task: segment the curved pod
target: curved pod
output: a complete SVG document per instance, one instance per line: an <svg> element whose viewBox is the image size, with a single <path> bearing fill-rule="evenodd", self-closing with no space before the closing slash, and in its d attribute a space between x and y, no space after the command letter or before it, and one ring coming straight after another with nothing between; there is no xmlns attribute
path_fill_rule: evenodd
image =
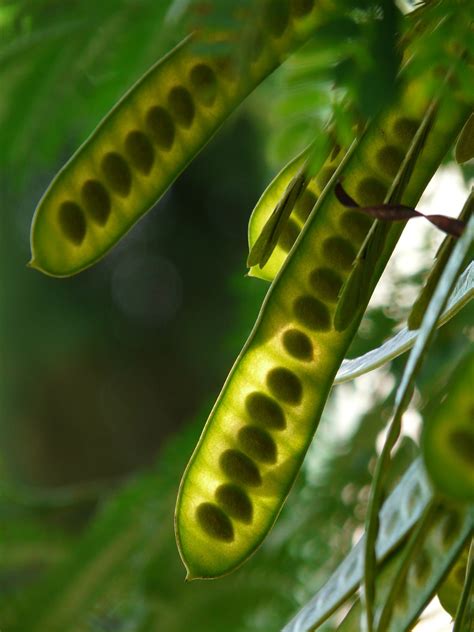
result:
<svg viewBox="0 0 474 632"><path fill-rule="evenodd" d="M230 572L255 551L273 524L291 487L315 431L335 374L356 331L360 317L339 333L332 327L335 303L327 294L327 275L334 275L340 284L346 279L363 236L355 228L357 217L338 203L331 184L325 190L284 265L268 292L255 327L234 366L213 409L181 482L176 511L176 533L180 553L188 571L188 578L211 578ZM380 203L392 181L382 157L392 146L399 152L405 152L429 106L429 97L425 92L426 82L413 80L402 88L398 100L370 126L354 152L348 154L341 166L345 188L361 204ZM435 120L406 189L403 202L411 206L416 203L442 158L455 139L470 111L470 106L460 102L455 92L446 92L440 102ZM250 426L259 427L274 444L274 460L265 459L263 447L259 454L251 454L240 438L241 431ZM395 224L391 229L383 254L372 272L374 280L379 277L403 228ZM240 500L223 500L222 492L230 487L238 491Z"/></svg>
<svg viewBox="0 0 474 632"><path fill-rule="evenodd" d="M277 275L320 196L341 162L347 150L333 141L333 148L321 167L309 181L305 191L296 202L295 207L280 235L275 249L264 266L252 265L247 275L271 282ZM282 199L291 180L303 166L306 159L312 154L310 145L282 168L269 184L258 201L250 217L248 229L249 254L259 238L267 221L278 204ZM387 145L381 149L377 158L388 176L395 177L404 157L403 152L395 146ZM351 230L365 236L373 222L372 218L362 213L352 212ZM399 41L405 47L401 52L406 63L412 55L410 48L411 29L408 24L408 32ZM375 203L380 198L376 192ZM358 126L359 130L363 127L361 121Z"/></svg>
<svg viewBox="0 0 474 632"><path fill-rule="evenodd" d="M321 11L314 1L305 2L303 14L294 8L302 3L292 1L279 3L278 20L274 19L272 7L261 15L269 26L261 31L267 34L260 47L243 58L236 46L232 55L225 56L201 51L212 48L212 42L204 42L189 36L147 72L117 104L54 179L36 209L31 232L32 266L50 275L65 276L74 274L91 265L105 254L159 198L236 107L281 61L290 51L303 42L321 21Z"/></svg>
<svg viewBox="0 0 474 632"><path fill-rule="evenodd" d="M474 397L472 392L474 381L474 352L471 351L457 369L450 383L449 392L430 417L424 421L421 440L423 455L427 471L436 488L444 495L457 501L474 502Z"/></svg>

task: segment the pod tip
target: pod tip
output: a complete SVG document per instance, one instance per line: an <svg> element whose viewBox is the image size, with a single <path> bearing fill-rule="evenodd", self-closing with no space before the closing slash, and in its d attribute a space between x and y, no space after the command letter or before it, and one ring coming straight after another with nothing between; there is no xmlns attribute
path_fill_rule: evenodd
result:
<svg viewBox="0 0 474 632"><path fill-rule="evenodd" d="M30 268L38 270L39 268L39 267L36 262L34 258L32 258L26 265L27 268Z"/></svg>

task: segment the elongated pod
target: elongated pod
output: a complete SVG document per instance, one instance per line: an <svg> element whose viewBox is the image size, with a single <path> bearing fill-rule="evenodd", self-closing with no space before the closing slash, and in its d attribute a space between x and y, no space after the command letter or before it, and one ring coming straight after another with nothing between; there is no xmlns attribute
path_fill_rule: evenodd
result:
<svg viewBox="0 0 474 632"><path fill-rule="evenodd" d="M345 154L347 149L342 147L331 139L333 145L322 166L309 181L304 193L298 199L293 210L279 236L278 242L272 254L265 265L251 265L247 276L256 277L271 282L277 275L322 192L334 174ZM269 184L258 201L250 217L248 229L249 252L251 253L273 211L281 201L290 182L302 167L307 159L311 162L312 146L309 146L282 168ZM395 176L403 158L403 154L397 154L393 147L384 157L387 169ZM412 33L412 26L405 24L407 31L398 41L405 64L412 54L409 43ZM367 216L360 214L358 221L358 229L362 234L366 233L373 220ZM326 132L332 138L333 132L331 124ZM359 121L358 127L360 131L364 125ZM355 135L358 129L354 129ZM350 108L349 102L346 107Z"/></svg>
<svg viewBox="0 0 474 632"><path fill-rule="evenodd" d="M406 543L399 548L377 573L377 591L375 607L376 627L377 632L399 632L410 630L421 613L431 600L445 575L454 564L456 569L457 561L462 555L463 548L469 540L474 526L472 516L466 511L446 507L438 510L436 517L427 527L422 543L410 558L406 560ZM361 604L359 600L354 609L338 628L338 632L360 631ZM399 589L394 592L393 587L402 566L407 560L408 565ZM303 626L298 628L289 626L283 630L287 632L298 629L303 632L312 628ZM389 608L390 616L381 617L382 613L386 613Z"/></svg>
<svg viewBox="0 0 474 632"><path fill-rule="evenodd" d="M176 532L179 549L190 578L209 578L225 574L238 566L258 547L275 520L289 491L313 436L335 375L360 321L360 317L354 318L345 331L335 331L332 324L338 290L349 273L358 248L364 239L359 212L342 207L334 195L334 184L325 190L279 274L270 288L255 326L233 368L213 409L181 482L176 511ZM398 97L391 108L374 120L353 152L349 152L340 167L346 191L362 205L381 203L393 178L392 164L405 152L430 104L429 75L403 83ZM406 187L403 202L411 206L416 203L442 158L457 136L472 107L461 100L456 90L450 89L441 95L436 115L415 169ZM402 226L393 226L379 261L371 273L375 280L380 275L402 230Z"/></svg>
<svg viewBox="0 0 474 632"><path fill-rule="evenodd" d="M469 547L470 542L468 542L448 575L439 588L437 595L441 604L446 611L454 617L456 613L466 576Z"/></svg>
<svg viewBox="0 0 474 632"><path fill-rule="evenodd" d="M289 52L304 41L320 22L325 12L319 9L326 2L286 1L262 4L265 10L259 9L264 23L256 30L261 36L247 54L240 56L234 44L234 54L219 55L212 52L212 42L197 41L197 36L187 38L146 73L111 111L55 178L36 209L31 234L32 259L30 265L48 274L59 276L71 275L91 265L105 254L158 199L236 107L281 61Z"/></svg>
<svg viewBox="0 0 474 632"><path fill-rule="evenodd" d="M421 442L426 467L430 477L438 490L448 497L458 501L474 502L474 396L473 392L474 378L474 352L471 351L456 370L450 383L450 390L431 416L424 421Z"/></svg>

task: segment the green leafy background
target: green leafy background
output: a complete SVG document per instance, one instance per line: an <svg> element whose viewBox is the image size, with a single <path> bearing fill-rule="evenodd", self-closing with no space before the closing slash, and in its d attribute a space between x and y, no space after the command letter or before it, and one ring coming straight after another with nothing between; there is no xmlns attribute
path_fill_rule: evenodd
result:
<svg viewBox="0 0 474 632"><path fill-rule="evenodd" d="M302 472L271 535L247 565L220 581L186 583L173 535L173 509L180 477L212 404L256 316L266 288L262 282L245 278L246 226L251 209L274 169L292 156L324 124L330 111L342 112L344 94L373 94L375 98L357 100L364 115L372 114L389 96L399 58L388 43L401 16L388 10L381 28L376 19L362 24L345 17L345 2L329 27L264 83L233 116L153 210L102 263L74 278L60 281L44 277L24 267L29 257L29 227L34 208L52 176L128 87L179 39L200 3L142 0L6 0L0 1L0 346L1 350L0 411L0 627L6 632L178 631L277 630L315 591L352 546L354 534L363 524L377 436L390 415L394 386L403 366L403 358L376 373L359 416L348 423L341 402L359 392L353 383L336 388ZM420 407L432 398L463 351L473 312L465 309L440 331L418 383ZM380 307L371 309L350 353L357 356L384 341L395 324L394 313ZM394 483L420 450L413 440L405 436L392 463L390 477ZM421 281L422 270L414 276L393 280L399 293ZM340 99L329 96L329 81L340 87ZM341 134L351 121L342 115ZM215 10L216 25L227 16ZM361 1L359 9L369 9L372 3ZM373 92L383 76L383 89Z"/></svg>

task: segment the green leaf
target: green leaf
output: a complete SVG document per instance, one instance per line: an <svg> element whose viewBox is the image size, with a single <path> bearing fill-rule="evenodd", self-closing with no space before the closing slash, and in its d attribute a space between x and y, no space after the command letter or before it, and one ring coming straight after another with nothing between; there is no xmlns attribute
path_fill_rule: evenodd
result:
<svg viewBox="0 0 474 632"><path fill-rule="evenodd" d="M375 564L376 560L375 547L379 530L378 525L378 513L383 494L383 486L384 474L389 467L391 456L391 451L400 433L402 415L405 411L410 401L413 391L415 378L421 367L422 360L434 334L437 322L443 310L463 262L474 238L474 217L471 217L464 233L457 243L442 275L432 299L424 316L418 337L408 359L401 381L396 393L394 410L385 443L381 454L377 462L369 500L369 508L367 513L366 528L367 538L365 544L364 583L365 595L375 595ZM367 610L367 623L370 630L372 622L371 603Z"/></svg>
<svg viewBox="0 0 474 632"><path fill-rule="evenodd" d="M443 241L437 253L435 263L418 297L413 306L408 318L408 329L417 329L420 325L425 311L448 259L455 245L455 239L448 235ZM473 188L460 214L459 219L466 222L472 216L474 209L474 190ZM467 258L472 260L472 253L468 253Z"/></svg>
<svg viewBox="0 0 474 632"><path fill-rule="evenodd" d="M378 632L404 632L412 628L419 615L431 600L446 574L462 553L466 543L470 538L473 526L473 517L466 511L461 511L448 507L437 507L435 502L429 504L406 544L402 545L383 565L379 565L376 572L378 592L374 610ZM358 600L346 618L338 628L338 632L360 632L360 622L361 604Z"/></svg>
<svg viewBox="0 0 474 632"><path fill-rule="evenodd" d="M369 280L371 278L370 271L374 269L383 251L390 228L390 222L375 220L354 262L352 271L343 286L334 317L334 324L337 331L344 331L357 316L367 303L371 293L374 289ZM418 158L422 152L436 113L436 101L428 109L422 122L416 133L405 157L384 201L388 204L396 204L402 202L405 189L416 166Z"/></svg>
<svg viewBox="0 0 474 632"><path fill-rule="evenodd" d="M306 161L299 171L292 179L287 187L283 196L279 201L275 209L268 220L248 256L247 265L250 268L258 264L262 269L269 259L275 248L278 240L298 199L304 192L308 183L308 178L306 174L307 166Z"/></svg>
<svg viewBox="0 0 474 632"><path fill-rule="evenodd" d="M377 632L399 632L409 629L432 598L451 566L455 563L472 531L474 525L472 515L468 512L449 507L445 507L435 512L426 513L427 522L420 523L419 527L403 553L402 559L386 595L382 595L375 608ZM384 581L379 584L382 592Z"/></svg>
<svg viewBox="0 0 474 632"><path fill-rule="evenodd" d="M282 168L265 189L257 203L250 217L248 228L248 240L250 253L248 259L250 259L250 254L254 252L256 245L263 231L268 224L272 215L280 205L290 184L295 177L301 170L307 161L311 148L309 146ZM271 280L276 275L276 271L280 268L282 264L279 260L276 266L272 266L272 262L268 263L272 273L268 274L266 269L261 271L259 267L248 272L250 276L258 275L267 280ZM263 252L256 252L255 259L259 261Z"/></svg>
<svg viewBox="0 0 474 632"><path fill-rule="evenodd" d="M336 376L334 383L339 384L354 379L379 367L392 360L411 348L415 343L419 331L410 330L406 327L380 346L356 358L344 360ZM458 279L444 310L437 322L437 327L444 325L460 311L463 307L469 303L474 296L474 262L471 262L466 269Z"/></svg>

